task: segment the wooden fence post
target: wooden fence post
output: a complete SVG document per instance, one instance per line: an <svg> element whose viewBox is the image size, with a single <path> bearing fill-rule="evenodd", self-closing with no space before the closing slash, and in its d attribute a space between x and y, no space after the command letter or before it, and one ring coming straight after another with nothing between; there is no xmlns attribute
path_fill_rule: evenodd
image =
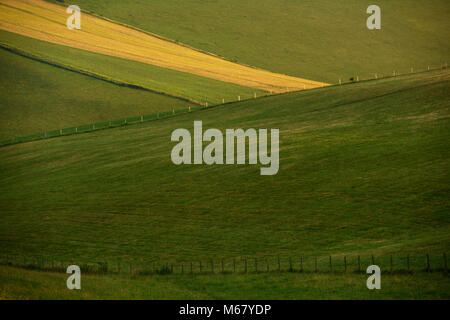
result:
<svg viewBox="0 0 450 320"><path fill-rule="evenodd" d="M407 270L410 271L410 257L408 253L407 258Z"/></svg>
<svg viewBox="0 0 450 320"><path fill-rule="evenodd" d="M374 255L373 254L371 255L372 265L375 265Z"/></svg>
<svg viewBox="0 0 450 320"><path fill-rule="evenodd" d="M447 267L447 258L446 253L443 254L444 264L444 269L446 272L448 268Z"/></svg>

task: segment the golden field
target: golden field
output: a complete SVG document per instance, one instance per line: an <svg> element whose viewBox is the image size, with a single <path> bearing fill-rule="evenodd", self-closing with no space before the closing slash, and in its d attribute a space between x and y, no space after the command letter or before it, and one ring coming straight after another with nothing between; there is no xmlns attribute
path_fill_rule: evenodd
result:
<svg viewBox="0 0 450 320"><path fill-rule="evenodd" d="M150 64L165 68L172 69L218 80L237 84L276 93L313 88L328 85L323 83L275 73L231 62L216 56L193 49L145 32L144 32L81 12L81 30L71 30L67 28L66 21L69 16L65 7L38 0L0 0L0 29L53 43L80 49Z"/></svg>

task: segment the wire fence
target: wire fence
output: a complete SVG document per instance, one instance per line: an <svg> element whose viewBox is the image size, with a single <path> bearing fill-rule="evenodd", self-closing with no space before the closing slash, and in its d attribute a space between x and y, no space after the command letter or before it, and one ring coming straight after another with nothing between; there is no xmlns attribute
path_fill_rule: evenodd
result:
<svg viewBox="0 0 450 320"><path fill-rule="evenodd" d="M373 265L378 265L383 273L448 272L447 253L442 254L402 255L343 255L314 257L310 256L243 258L201 259L197 261L177 262L149 260L145 259L133 260L121 260L97 262L85 262L74 260L59 260L46 256L32 257L5 255L0 260L1 265L17 267L26 269L57 272L65 273L69 265L78 265L83 273L104 275L111 274L117 274L133 276L158 274L162 275L167 274L242 274L280 272L315 273L365 273L368 266Z"/></svg>
<svg viewBox="0 0 450 320"><path fill-rule="evenodd" d="M253 98L249 98L241 99L239 95L238 100L226 102L223 100L221 104L209 105L207 101L203 102L203 105L194 105L187 108L179 109L173 109L169 111L155 113L106 121L64 128L52 130L20 137L14 137L0 141L0 147L27 142L58 137L84 133L135 124L167 118L176 115L183 114L204 109L241 101L241 102L258 98L282 94L285 93L268 93L268 94L257 96L255 94ZM362 82L389 78L406 75L446 69L448 68L447 63L440 66L429 66L425 69L420 70L411 68L411 72L406 72L402 73L395 71L391 74L374 74L374 77L366 78L361 78L357 75L350 78L346 81L340 78L338 83L324 87L333 87L352 84ZM321 86L316 88L302 89L289 91L289 87L287 92L297 92L307 90L321 89Z"/></svg>

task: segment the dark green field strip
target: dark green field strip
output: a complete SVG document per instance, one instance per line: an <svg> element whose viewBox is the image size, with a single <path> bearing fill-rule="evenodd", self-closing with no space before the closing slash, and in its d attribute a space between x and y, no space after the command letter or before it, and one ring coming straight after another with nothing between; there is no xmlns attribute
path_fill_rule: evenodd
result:
<svg viewBox="0 0 450 320"><path fill-rule="evenodd" d="M157 261L174 263L264 256L298 257L323 257L325 266L328 255L353 256L370 252L375 255L440 255L449 249L448 155L449 123L449 72L444 70L268 97L220 106L142 124L3 147L0 156L0 239L4 254L23 256L48 256L58 261ZM203 120L203 128L280 128L280 170L276 176L260 177L260 165L194 165L176 166L170 161L172 131L178 128L192 129L194 120Z"/></svg>

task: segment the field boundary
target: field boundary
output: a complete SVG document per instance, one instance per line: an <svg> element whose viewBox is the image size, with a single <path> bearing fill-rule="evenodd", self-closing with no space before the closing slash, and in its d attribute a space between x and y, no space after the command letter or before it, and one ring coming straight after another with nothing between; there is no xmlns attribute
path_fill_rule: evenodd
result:
<svg viewBox="0 0 450 320"><path fill-rule="evenodd" d="M51 60L31 53L5 43L0 42L0 48L7 51L35 61L39 62L55 67L80 74L86 76L99 80L107 82L118 86L132 88L132 89L143 90L149 92L166 96L187 102L199 105L203 105L203 103L192 99L153 89L137 84L132 83L117 79L112 78L107 76L84 69L52 61Z"/></svg>
<svg viewBox="0 0 450 320"><path fill-rule="evenodd" d="M383 273L389 273L448 272L448 263L447 254L427 254L383 255L354 255L302 256L291 257L285 256L225 258L205 259L200 259L196 261L174 262L142 259L138 260L122 260L94 262L78 262L74 259L60 260L47 256L28 257L4 255L0 260L0 265L41 271L66 273L68 265L78 265L82 273L106 275L110 274L125 275L132 277L156 274L164 275L175 274L249 274L280 272L336 274L355 273L365 273L368 266L373 265L378 265Z"/></svg>

